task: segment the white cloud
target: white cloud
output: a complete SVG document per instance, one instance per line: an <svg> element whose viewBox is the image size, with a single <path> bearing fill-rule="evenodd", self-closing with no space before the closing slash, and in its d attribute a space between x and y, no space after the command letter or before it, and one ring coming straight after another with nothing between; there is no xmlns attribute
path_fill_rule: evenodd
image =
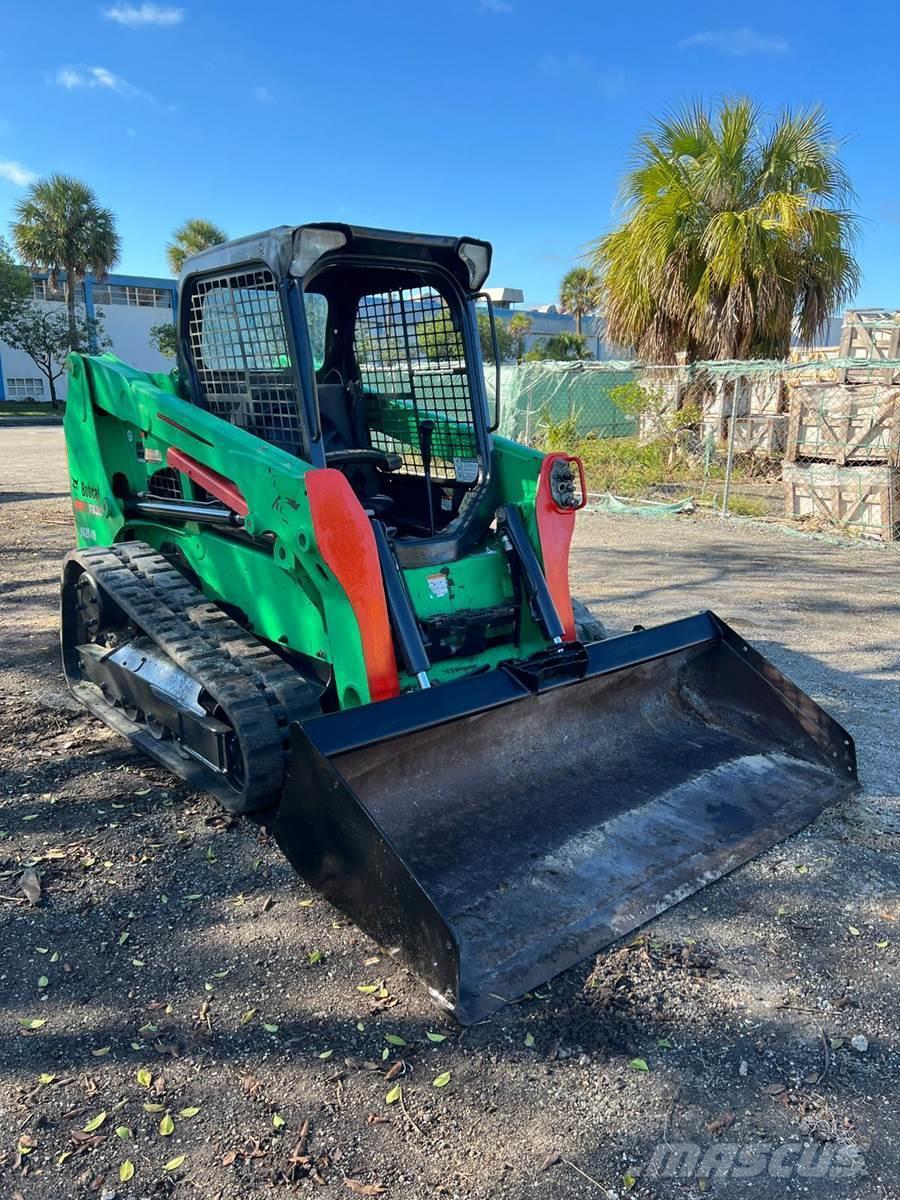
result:
<svg viewBox="0 0 900 1200"><path fill-rule="evenodd" d="M258 86L253 89L253 96L259 103L271 103L275 98L270 89L264 86Z"/></svg>
<svg viewBox="0 0 900 1200"><path fill-rule="evenodd" d="M18 162L10 160L0 160L0 179L4 179L18 186L22 187L34 182L37 176Z"/></svg>
<svg viewBox="0 0 900 1200"><path fill-rule="evenodd" d="M121 76L104 67L95 66L93 67L64 67L57 73L56 80L57 84L68 90L81 87L88 88L100 88L112 91L125 98L133 98L152 99L149 95L136 87Z"/></svg>
<svg viewBox="0 0 900 1200"><path fill-rule="evenodd" d="M514 6L506 0L477 0L478 6L482 11L501 15L511 14L514 10Z"/></svg>
<svg viewBox="0 0 900 1200"><path fill-rule="evenodd" d="M171 27L180 24L185 18L185 10L177 7L162 6L151 3L143 3L139 6L128 4L119 4L104 10L103 14L106 19L131 28L148 26Z"/></svg>
<svg viewBox="0 0 900 1200"><path fill-rule="evenodd" d="M684 39L678 43L679 48L706 47L731 56L740 56L756 54L786 54L790 48L788 40L780 34L762 34L748 27L741 27L736 29L699 32Z"/></svg>

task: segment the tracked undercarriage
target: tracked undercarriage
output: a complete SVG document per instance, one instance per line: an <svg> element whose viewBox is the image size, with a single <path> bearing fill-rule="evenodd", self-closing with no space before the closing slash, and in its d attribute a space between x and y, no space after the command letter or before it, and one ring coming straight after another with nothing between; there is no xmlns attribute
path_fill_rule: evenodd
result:
<svg viewBox="0 0 900 1200"><path fill-rule="evenodd" d="M69 688L91 711L181 778L212 793L229 812L250 812L276 804L283 782L288 723L299 713L319 713L317 689L199 592L160 554L144 543L129 542L102 549L73 550L65 559L62 598L62 652Z"/></svg>

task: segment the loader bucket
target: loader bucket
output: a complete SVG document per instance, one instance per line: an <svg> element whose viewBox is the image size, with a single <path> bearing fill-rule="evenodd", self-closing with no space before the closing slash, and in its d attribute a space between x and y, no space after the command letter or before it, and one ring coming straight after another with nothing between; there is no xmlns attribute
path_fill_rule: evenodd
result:
<svg viewBox="0 0 900 1200"><path fill-rule="evenodd" d="M467 1024L522 995L799 829L858 784L852 739L828 715L718 618L708 613L589 645L561 649L556 658L493 670L425 691L294 725L290 768L278 821L278 839L299 873L386 947L399 947L439 1002Z"/></svg>

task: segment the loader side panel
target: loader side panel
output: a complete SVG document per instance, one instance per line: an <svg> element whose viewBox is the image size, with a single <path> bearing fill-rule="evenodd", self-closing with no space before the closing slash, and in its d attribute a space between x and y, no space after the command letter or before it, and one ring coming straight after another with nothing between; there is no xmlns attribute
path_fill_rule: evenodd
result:
<svg viewBox="0 0 900 1200"><path fill-rule="evenodd" d="M313 534L324 561L345 592L355 615L362 644L370 698L376 701L399 694L398 674L376 544L370 523L344 475L332 468L307 471L305 478ZM351 688L345 688L340 696L342 707L349 707L362 702L362 697Z"/></svg>

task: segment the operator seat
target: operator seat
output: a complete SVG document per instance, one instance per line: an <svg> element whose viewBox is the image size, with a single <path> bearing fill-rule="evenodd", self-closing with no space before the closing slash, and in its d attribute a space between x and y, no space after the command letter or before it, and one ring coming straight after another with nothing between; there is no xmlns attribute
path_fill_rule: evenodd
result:
<svg viewBox="0 0 900 1200"><path fill-rule="evenodd" d="M320 418L326 462L334 455L333 465L344 473L362 504L378 519L389 516L395 505L394 499L380 491L380 476L371 461L353 462L353 453L358 452L361 458L370 449L362 406L352 404L344 385L339 382L317 383Z"/></svg>

